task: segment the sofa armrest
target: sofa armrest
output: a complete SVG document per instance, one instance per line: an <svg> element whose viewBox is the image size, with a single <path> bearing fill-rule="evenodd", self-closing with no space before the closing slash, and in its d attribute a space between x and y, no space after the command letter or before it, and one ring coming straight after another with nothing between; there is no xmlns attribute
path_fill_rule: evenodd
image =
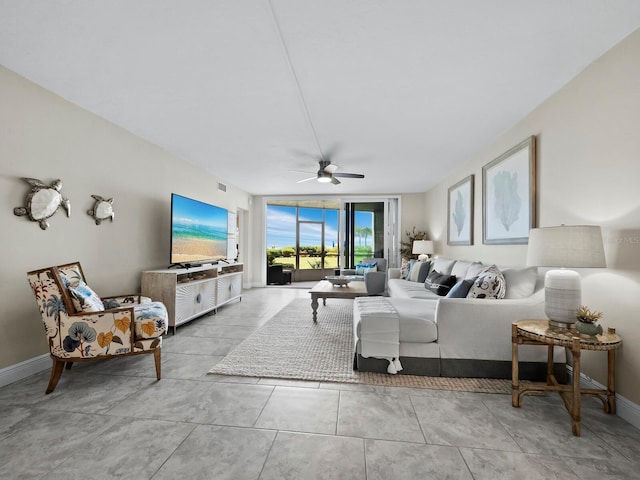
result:
<svg viewBox="0 0 640 480"><path fill-rule="evenodd" d="M364 280L368 295L378 295L384 293L386 286L386 279L387 277L386 272L376 271L371 272L366 272L364 276Z"/></svg>
<svg viewBox="0 0 640 480"><path fill-rule="evenodd" d="M388 279L400 279L401 277L401 269L396 267L392 267L388 269Z"/></svg>
<svg viewBox="0 0 640 480"><path fill-rule="evenodd" d="M129 294L125 295L121 295L105 297L101 297L102 302L108 301L115 302L122 306L129 306L147 303L151 301L148 297L144 297L139 294ZM116 306L112 308L117 308Z"/></svg>
<svg viewBox="0 0 640 480"><path fill-rule="evenodd" d="M521 299L479 299L467 298L459 299L443 297L439 299L435 316L438 329L438 340L443 358L470 358L482 360L512 360L511 324L517 320L544 318L544 291L539 291L529 297ZM522 360L527 360L528 355L525 351Z"/></svg>

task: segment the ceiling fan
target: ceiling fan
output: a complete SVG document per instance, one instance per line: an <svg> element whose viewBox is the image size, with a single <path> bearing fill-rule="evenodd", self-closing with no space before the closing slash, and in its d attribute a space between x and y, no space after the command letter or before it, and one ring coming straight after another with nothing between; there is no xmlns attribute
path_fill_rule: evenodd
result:
<svg viewBox="0 0 640 480"><path fill-rule="evenodd" d="M297 181L297 183L301 183L315 179L319 182L324 183L331 183L335 185L342 183L338 178L356 178L361 179L365 177L363 174L349 173L341 173L337 172L338 168L338 165L332 164L330 159L319 159L319 168L316 175ZM293 172L306 173L314 173L312 172L292 170Z"/></svg>

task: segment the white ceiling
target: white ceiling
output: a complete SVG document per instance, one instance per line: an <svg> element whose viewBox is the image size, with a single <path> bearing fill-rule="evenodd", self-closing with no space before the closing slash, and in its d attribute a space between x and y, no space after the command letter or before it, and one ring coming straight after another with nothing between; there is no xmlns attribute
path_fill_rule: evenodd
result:
<svg viewBox="0 0 640 480"><path fill-rule="evenodd" d="M640 25L640 0L621 0L214 0L0 0L0 64L49 90L253 194L348 194L425 192L459 164L491 142ZM365 180L344 179L341 185L296 182L307 175L288 170L317 171L318 147L326 152L339 145L333 160L343 172L365 173Z"/></svg>

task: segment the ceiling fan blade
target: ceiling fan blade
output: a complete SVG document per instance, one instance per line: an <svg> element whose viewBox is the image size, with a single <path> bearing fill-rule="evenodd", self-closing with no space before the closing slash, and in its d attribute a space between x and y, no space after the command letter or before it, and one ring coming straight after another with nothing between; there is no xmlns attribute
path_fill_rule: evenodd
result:
<svg viewBox="0 0 640 480"><path fill-rule="evenodd" d="M331 183L335 185L342 183L338 180L338 179L333 176L331 178Z"/></svg>
<svg viewBox="0 0 640 480"><path fill-rule="evenodd" d="M337 165L333 164L328 164L324 169L324 171L330 173L330 174L334 174L337 170L339 168Z"/></svg>
<svg viewBox="0 0 640 480"><path fill-rule="evenodd" d="M316 172L310 171L292 170L288 170L289 172L296 173L314 174Z"/></svg>
<svg viewBox="0 0 640 480"><path fill-rule="evenodd" d="M336 173L332 174L333 177L350 178L357 178L361 179L366 177L362 174L346 173Z"/></svg>
<svg viewBox="0 0 640 480"><path fill-rule="evenodd" d="M311 177L297 181L296 183L301 183L306 182L308 181L317 179L317 176L312 176L314 177Z"/></svg>

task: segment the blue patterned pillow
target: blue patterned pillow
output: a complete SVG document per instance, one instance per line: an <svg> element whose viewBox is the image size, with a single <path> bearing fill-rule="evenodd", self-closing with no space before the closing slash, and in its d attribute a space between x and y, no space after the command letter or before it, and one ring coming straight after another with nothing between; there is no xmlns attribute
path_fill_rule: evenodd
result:
<svg viewBox="0 0 640 480"><path fill-rule="evenodd" d="M104 306L99 296L85 283L79 280L78 282L68 287L74 306L77 312L95 312L104 311Z"/></svg>
<svg viewBox="0 0 640 480"><path fill-rule="evenodd" d="M361 263L356 265L356 275L365 275L365 273L373 271L377 271L377 262L373 262L375 263Z"/></svg>

